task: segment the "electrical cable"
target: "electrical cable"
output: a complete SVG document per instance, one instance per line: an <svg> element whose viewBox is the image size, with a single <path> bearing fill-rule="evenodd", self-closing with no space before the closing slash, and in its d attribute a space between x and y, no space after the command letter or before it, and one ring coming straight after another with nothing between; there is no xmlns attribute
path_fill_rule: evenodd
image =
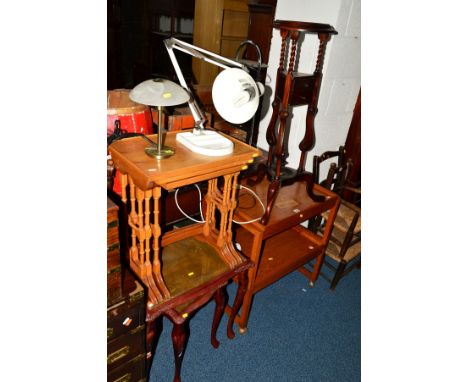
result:
<svg viewBox="0 0 468 382"><path fill-rule="evenodd" d="M199 194L199 205L200 215L202 220L197 220L193 218L184 212L180 206L179 206L177 197L179 189L179 188L176 189L174 197L176 205L179 210L185 217L194 222L199 223L205 223L202 210L202 200L201 191L199 187L195 182L194 185L197 189Z"/></svg>
<svg viewBox="0 0 468 382"><path fill-rule="evenodd" d="M259 217L248 221L240 222L237 221L233 219L233 222L240 225L247 224L260 220L265 213L266 210L264 205L258 195L252 190L242 185L238 185L239 187L239 189L244 189L250 192L259 202L262 207L263 211L262 216Z"/></svg>
<svg viewBox="0 0 468 382"><path fill-rule="evenodd" d="M201 191L197 183L192 184L197 188L199 195L199 205L201 220L194 219L183 211L178 202L177 196L178 194L179 188L176 189L174 197L176 206L183 215L190 220L197 223L205 223L205 220L203 216L202 207L202 198ZM233 219L233 222L240 225L247 224L257 221L261 219L266 210L264 205L258 195L252 190L242 185L238 185L238 189L244 189L251 193L259 202L262 207L263 211L262 216L248 221L239 222Z"/></svg>

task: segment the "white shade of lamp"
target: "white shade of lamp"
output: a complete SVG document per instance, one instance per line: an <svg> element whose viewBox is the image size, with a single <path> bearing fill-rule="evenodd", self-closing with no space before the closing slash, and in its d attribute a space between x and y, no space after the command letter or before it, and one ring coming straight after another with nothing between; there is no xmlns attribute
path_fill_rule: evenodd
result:
<svg viewBox="0 0 468 382"><path fill-rule="evenodd" d="M246 67L240 63L171 37L164 42L177 76L181 85L190 95L189 106L195 121L196 126L193 132L179 133L176 139L191 150L204 155L214 156L227 155L233 151L233 142L218 133L205 130L203 125L206 119L202 114L201 110L186 83L173 50L176 49L200 59L209 62L225 69L217 76L213 85L212 94L213 102L217 111L226 121L239 124L248 121L255 113L259 104L259 98L263 92L263 86L259 86L248 73Z"/></svg>
<svg viewBox="0 0 468 382"><path fill-rule="evenodd" d="M236 68L230 68L222 71L215 79L212 89L212 96L214 105L219 114L227 121L233 123L240 124L245 122L252 118L258 108L260 93L258 86L251 76L243 70Z"/></svg>
<svg viewBox="0 0 468 382"><path fill-rule="evenodd" d="M163 145L162 140L162 107L178 105L188 102L190 98L189 94L179 85L171 81L164 79L151 79L142 82L130 91L129 97L132 101L149 106L156 106L158 109L158 144L154 147L149 147L144 151L149 155L153 156L159 159L168 157L174 154L174 149Z"/></svg>

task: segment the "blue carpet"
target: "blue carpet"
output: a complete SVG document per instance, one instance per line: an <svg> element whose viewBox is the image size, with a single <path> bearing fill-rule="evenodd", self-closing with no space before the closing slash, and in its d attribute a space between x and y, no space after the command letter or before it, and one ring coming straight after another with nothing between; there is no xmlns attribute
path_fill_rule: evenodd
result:
<svg viewBox="0 0 468 382"><path fill-rule="evenodd" d="M218 330L217 339L221 342L218 349L214 349L210 343L211 324L215 305L211 302L199 311L190 321L190 334L183 362L181 375L183 382L195 382L252 381L259 382L294 381L345 382L360 381L360 341L361 275L359 270L355 270L339 282L335 292L330 291L328 282L320 277L313 288L309 288L307 279L298 272L294 272L261 291L255 295L246 335L238 335L238 325L234 325L236 336L233 340L229 340L226 335L227 318L225 314ZM151 371L150 382L161 382L172 381L174 370L172 346L170 335L172 328L170 321L164 317L163 330L158 345ZM231 284L228 289L230 303L234 299L236 284Z"/></svg>

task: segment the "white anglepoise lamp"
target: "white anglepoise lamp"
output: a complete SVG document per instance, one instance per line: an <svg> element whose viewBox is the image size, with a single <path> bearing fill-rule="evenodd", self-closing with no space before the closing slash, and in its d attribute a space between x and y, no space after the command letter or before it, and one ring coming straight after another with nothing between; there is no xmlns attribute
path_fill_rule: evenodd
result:
<svg viewBox="0 0 468 382"><path fill-rule="evenodd" d="M190 98L189 94L179 85L171 81L164 79L150 79L139 84L129 92L129 98L133 101L145 105L158 107L158 141L157 145L150 146L144 151L149 155L156 157L158 159L166 158L174 154L174 149L163 145L162 140L162 107L179 105L187 102Z"/></svg>
<svg viewBox="0 0 468 382"><path fill-rule="evenodd" d="M215 79L212 90L213 103L217 111L225 121L237 124L244 123L253 117L259 105L259 99L264 90L263 85L254 81L243 64L233 60L225 58L216 54L171 37L164 42L181 86L190 94L189 107L195 121L194 131L177 134L177 140L194 152L205 155L216 156L227 155L233 151L233 142L216 132L205 130L204 125L206 118L196 101L184 78L173 50L176 49L208 62L219 66L225 69Z"/></svg>

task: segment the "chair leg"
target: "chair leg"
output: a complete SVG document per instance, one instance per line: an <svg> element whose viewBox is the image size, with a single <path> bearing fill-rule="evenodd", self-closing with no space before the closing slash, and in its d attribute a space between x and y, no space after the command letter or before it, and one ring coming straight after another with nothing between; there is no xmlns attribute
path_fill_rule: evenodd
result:
<svg viewBox="0 0 468 382"><path fill-rule="evenodd" d="M173 382L181 382L180 375L180 371L185 349L186 342L187 336L186 323L185 321L180 324L173 323L172 338L173 346L175 361L175 373L174 377Z"/></svg>
<svg viewBox="0 0 468 382"><path fill-rule="evenodd" d="M214 348L218 348L220 343L216 338L216 333L223 314L226 303L226 297L223 288L220 288L215 292L214 297L216 304L216 306L212 325L211 334L211 343Z"/></svg>
<svg viewBox="0 0 468 382"><path fill-rule="evenodd" d="M234 321L237 315L245 295L247 289L248 283L247 270L246 270L238 275L238 287L236 295L232 307L229 317L227 329L227 335L229 339L234 339L235 335L233 328Z"/></svg>
<svg viewBox="0 0 468 382"><path fill-rule="evenodd" d="M333 290L335 289L345 269L347 264L345 260L344 262L343 259L339 264L336 271L330 286L330 289Z"/></svg>
<svg viewBox="0 0 468 382"><path fill-rule="evenodd" d="M146 371L148 382L149 380L153 358L156 351L156 347L163 329L163 317L161 316L154 320L147 322L146 327Z"/></svg>

